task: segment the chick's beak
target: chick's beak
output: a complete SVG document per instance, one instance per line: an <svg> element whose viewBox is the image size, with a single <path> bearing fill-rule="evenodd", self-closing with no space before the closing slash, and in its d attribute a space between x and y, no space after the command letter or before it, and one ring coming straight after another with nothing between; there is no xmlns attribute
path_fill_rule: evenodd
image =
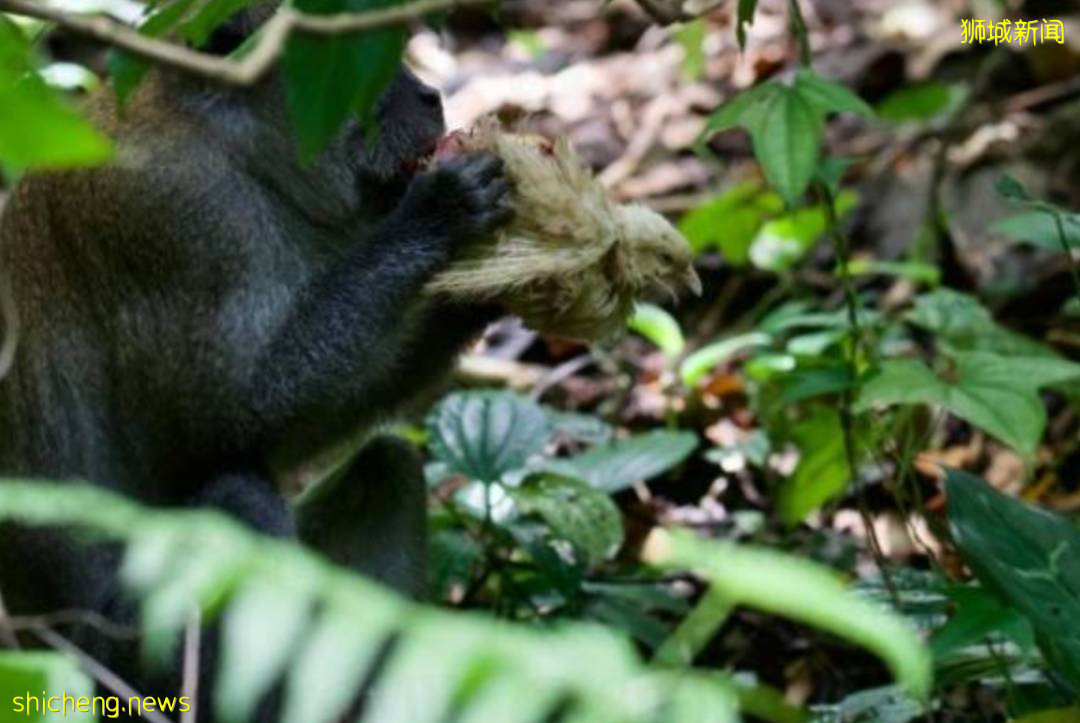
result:
<svg viewBox="0 0 1080 723"><path fill-rule="evenodd" d="M700 297L703 290L701 279L692 265L685 270L682 280L685 285L695 296Z"/></svg>

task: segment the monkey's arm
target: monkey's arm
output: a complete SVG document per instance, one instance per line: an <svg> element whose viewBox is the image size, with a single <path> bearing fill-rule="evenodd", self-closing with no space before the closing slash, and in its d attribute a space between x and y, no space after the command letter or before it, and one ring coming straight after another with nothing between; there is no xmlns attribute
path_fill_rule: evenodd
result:
<svg viewBox="0 0 1080 723"><path fill-rule="evenodd" d="M427 310L419 300L423 284L446 263L455 246L466 239L489 233L509 218L508 187L502 176L501 162L490 156L466 157L415 179L399 207L377 226L370 241L355 246L340 264L315 280L301 294L292 313L257 364L248 396L257 445L275 447L286 441L300 449L319 444L397 405L418 380L406 377L417 365L416 355L430 352L430 360L419 359L420 365L446 366L456 350L476 328L463 321L461 314L447 315L448 328L439 329L440 339L434 348L422 338ZM295 437L299 434L326 436L319 440Z"/></svg>

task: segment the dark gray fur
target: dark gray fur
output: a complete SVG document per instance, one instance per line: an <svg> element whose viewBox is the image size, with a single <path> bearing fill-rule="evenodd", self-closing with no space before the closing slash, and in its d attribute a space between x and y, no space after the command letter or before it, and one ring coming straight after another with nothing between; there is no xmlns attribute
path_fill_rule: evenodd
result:
<svg viewBox="0 0 1080 723"><path fill-rule="evenodd" d="M445 132L439 95L403 70L379 105L377 141L368 148L360 125L350 124L312 166L299 164L278 79L247 92L227 92L170 74L155 73L120 113L107 92L92 100L92 117L118 144L117 162L103 168L28 175L16 188L0 224L3 262L11 274L23 327L15 367L0 385L0 476L91 481L155 506L218 506L270 535L299 535L334 559L415 594L423 583L424 493L418 464L407 445L377 437L314 502L294 516L274 482L274 471L293 468L332 444L361 435L420 397L446 375L458 350L490 317L486 310L431 304L419 294L425 281L446 264L457 244L508 221L507 186L496 158L470 155L414 177L408 169ZM60 531L32 531L10 525L0 527L0 592L14 615L87 608L125 619L131 614L114 581L116 554L111 548L75 545ZM133 661L130 645L103 644L99 633L75 630L72 634L137 685L156 686Z"/></svg>

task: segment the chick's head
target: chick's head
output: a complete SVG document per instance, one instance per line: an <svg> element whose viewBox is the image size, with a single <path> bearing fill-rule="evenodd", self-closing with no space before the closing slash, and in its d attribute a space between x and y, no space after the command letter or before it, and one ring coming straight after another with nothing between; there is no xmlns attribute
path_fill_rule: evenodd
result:
<svg viewBox="0 0 1080 723"><path fill-rule="evenodd" d="M702 289L701 281L693 265L693 254L685 237L661 215L643 206L637 205L626 205L616 208L617 234L624 250L626 283L636 290L648 292L661 291L676 296L685 288L700 296Z"/></svg>

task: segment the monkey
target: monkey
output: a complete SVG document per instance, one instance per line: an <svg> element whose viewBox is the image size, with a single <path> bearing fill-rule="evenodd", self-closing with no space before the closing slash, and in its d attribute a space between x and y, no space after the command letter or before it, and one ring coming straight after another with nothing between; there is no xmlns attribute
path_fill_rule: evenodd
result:
<svg viewBox="0 0 1080 723"><path fill-rule="evenodd" d="M426 400L444 383L459 351L498 314L490 308L431 300L419 291L465 241L490 234L511 219L510 186L498 158L478 153L416 171L446 131L440 95L403 66L378 102L371 124L350 119L313 163L301 162L286 111L284 84L278 73L250 88L230 89L165 68L154 69L122 109L108 89L90 98L87 112L117 147L113 163L90 169L30 173L18 182L0 220L0 263L10 272L21 332L12 369L0 385L0 477L87 481L155 507L220 509L265 535L296 539L331 559L413 596L421 594L425 572L425 491L420 460L410 444L379 433L383 424ZM131 623L134 609L115 580L120 552L111 546L77 544L65 531L0 524L0 595L13 616L82 609ZM368 441L336 474L294 509L280 489L279 473L358 435ZM137 686L177 685L175 670L163 682L142 670L130 645L101 639L100 632L73 630L75 642ZM206 47L224 54L239 46L276 3L261 3L225 22Z"/></svg>

